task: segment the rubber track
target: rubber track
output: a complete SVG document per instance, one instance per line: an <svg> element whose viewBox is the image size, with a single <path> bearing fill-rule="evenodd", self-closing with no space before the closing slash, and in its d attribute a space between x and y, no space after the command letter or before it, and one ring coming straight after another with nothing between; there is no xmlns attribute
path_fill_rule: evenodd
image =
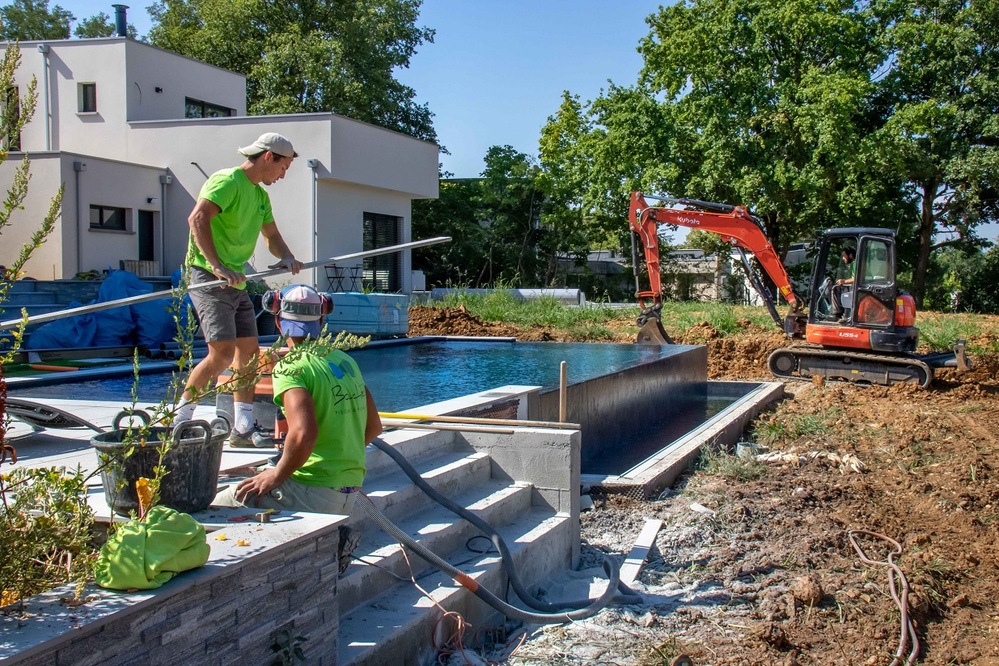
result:
<svg viewBox="0 0 999 666"><path fill-rule="evenodd" d="M847 359L882 366L886 370L892 367L905 367L914 368L921 371L926 378L924 382L920 383L916 381L896 382L874 382L883 385L890 385L896 383L915 383L927 388L933 379L933 372L929 365L918 359L910 357L894 357L876 354L848 351L831 350L816 346L799 345L779 349L772 352L768 358L768 368L776 378L803 381L812 381L812 376L786 375L777 371L774 366L774 361L776 356L783 353L790 353L795 359L795 371L800 365L799 360L806 357L825 359ZM864 377L859 381L850 383L866 383L870 381L869 377Z"/></svg>

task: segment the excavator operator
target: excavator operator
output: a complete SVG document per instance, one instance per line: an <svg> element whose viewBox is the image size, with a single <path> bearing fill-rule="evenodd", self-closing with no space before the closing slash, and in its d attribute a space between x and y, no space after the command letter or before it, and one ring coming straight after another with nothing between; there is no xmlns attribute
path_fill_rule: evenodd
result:
<svg viewBox="0 0 999 666"><path fill-rule="evenodd" d="M854 248L850 247L846 247L842 250L841 257L842 265L839 270L841 277L837 279L832 291L832 296L835 317L841 320L848 319L848 316L843 304L842 295L850 290L855 280L855 276L856 264L855 265L856 252Z"/></svg>

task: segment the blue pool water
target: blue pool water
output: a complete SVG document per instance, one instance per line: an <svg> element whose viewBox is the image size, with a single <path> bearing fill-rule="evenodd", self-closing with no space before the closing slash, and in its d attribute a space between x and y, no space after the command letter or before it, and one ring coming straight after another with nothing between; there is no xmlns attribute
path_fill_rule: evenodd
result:
<svg viewBox="0 0 999 666"><path fill-rule="evenodd" d="M659 359L672 353L669 347L623 344L439 340L428 342L413 342L373 345L352 352L381 411L400 411L510 384L531 385L553 388L558 387L560 362L567 361L568 382L572 384ZM129 376L11 390L12 395L25 398L70 398L130 403L133 379ZM171 373L144 374L139 379L138 396L140 405L157 403L168 394Z"/></svg>

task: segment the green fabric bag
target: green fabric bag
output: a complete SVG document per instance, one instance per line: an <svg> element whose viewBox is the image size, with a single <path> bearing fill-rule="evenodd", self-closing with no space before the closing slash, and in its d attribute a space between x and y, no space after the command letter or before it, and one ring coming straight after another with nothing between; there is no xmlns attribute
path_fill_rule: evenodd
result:
<svg viewBox="0 0 999 666"><path fill-rule="evenodd" d="M105 588L119 590L142 589L155 589L171 579L177 573L202 566L207 562L210 552L204 527L188 514L163 506L153 506L143 520L133 519L119 526L102 548L97 560L95 577L98 585Z"/></svg>

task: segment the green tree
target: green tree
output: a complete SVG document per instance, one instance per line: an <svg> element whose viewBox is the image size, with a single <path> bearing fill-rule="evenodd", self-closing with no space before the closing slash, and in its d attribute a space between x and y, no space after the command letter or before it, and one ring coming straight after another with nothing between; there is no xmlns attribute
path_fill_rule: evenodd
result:
<svg viewBox="0 0 999 666"><path fill-rule="evenodd" d="M110 37L115 35L117 31L116 25L108 14L101 12L95 16L79 21L73 32L77 38L89 38ZM127 30L128 36L134 39L138 39L138 32L134 25L128 23Z"/></svg>
<svg viewBox="0 0 999 666"><path fill-rule="evenodd" d="M479 282L494 284L499 281L516 286L537 286L542 284L548 239L540 224L541 212L545 202L545 195L539 185L540 169L531 157L507 145L490 147L487 151L478 202L480 219L487 229L488 259L478 279Z"/></svg>
<svg viewBox="0 0 999 666"><path fill-rule="evenodd" d="M416 25L422 0L348 0L341 2L316 2L312 0L160 0L149 9L154 22L148 38L152 44L247 75L248 112L254 114L317 112L329 111L429 140L436 139L430 108L415 101L415 91L394 78L394 70L407 67L420 44L433 42L434 31Z"/></svg>
<svg viewBox="0 0 999 666"><path fill-rule="evenodd" d="M561 106L555 116L551 116L543 129L539 144L540 166L537 185L545 194L545 201L540 220L548 241L544 249L546 258L544 273L544 285L565 285L567 276L560 272L559 261L570 261L578 268L586 268L589 249L618 249L616 237L603 232L599 217L584 205L584 195L587 184L588 158L581 148L593 126L585 114L578 98L564 92Z"/></svg>
<svg viewBox="0 0 999 666"><path fill-rule="evenodd" d="M687 235L682 247L696 248L704 251L706 255L720 254L727 256L732 249L731 245L723 240L719 235L698 229L692 229Z"/></svg>
<svg viewBox="0 0 999 666"><path fill-rule="evenodd" d="M47 0L14 0L10 4L0 7L0 40L16 41L68 39L70 35L70 23L76 19L72 13L56 4L50 11Z"/></svg>
<svg viewBox="0 0 999 666"><path fill-rule="evenodd" d="M453 240L449 243L413 250L413 267L424 272L429 287L467 286L478 287L482 268L487 262L487 230L480 222L478 202L481 189L480 179L444 179L440 182L438 199L414 200L412 208L412 234L414 238L431 237L445 235Z"/></svg>
<svg viewBox="0 0 999 666"><path fill-rule="evenodd" d="M885 0L874 5L883 24L887 26L884 37L889 57L887 71L879 85L877 103L891 111L882 131L896 173L907 183L907 195L919 208L913 219L915 252L912 291L919 305L934 285L928 284L932 254L947 246L981 247L974 229L982 223L996 220L999 209L996 189L999 172L999 48L992 36L999 27L999 11L992 0Z"/></svg>

